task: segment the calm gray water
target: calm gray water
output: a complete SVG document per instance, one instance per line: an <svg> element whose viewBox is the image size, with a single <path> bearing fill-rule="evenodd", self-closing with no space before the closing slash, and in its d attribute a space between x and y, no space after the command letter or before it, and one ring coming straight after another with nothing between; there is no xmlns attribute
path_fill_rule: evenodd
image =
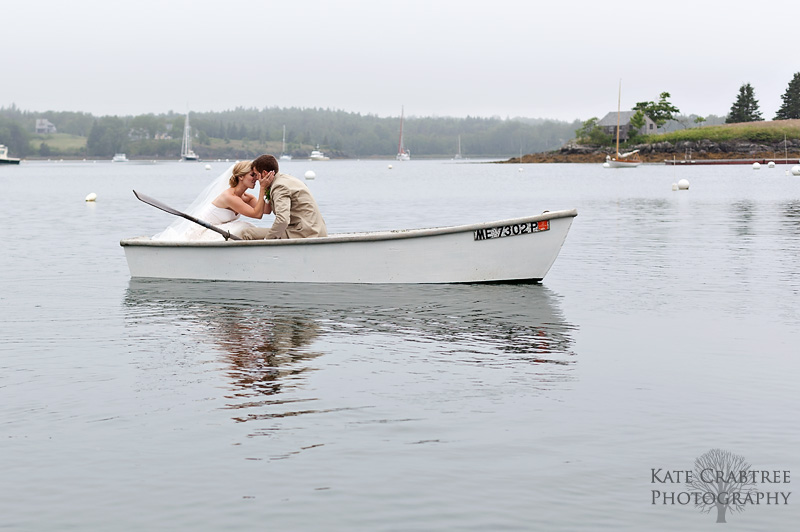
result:
<svg viewBox="0 0 800 532"><path fill-rule="evenodd" d="M726 526L691 505L652 503L653 490L682 492L682 484L654 484L650 469L689 470L700 455L716 447L744 457L755 469L800 472L800 393L800 178L785 175L785 168L647 166L615 171L596 165L503 165L426 161L334 161L326 163L291 162L282 169L299 177L312 168L318 176L309 183L333 232L424 227L488 221L574 207L579 212L559 258L541 285L445 286L334 286L130 280L119 239L159 232L173 217L135 200L132 188L181 209L228 163L186 163L32 162L0 169L0 205L6 217L0 263L0 530L704 530L718 525L734 530L794 530L800 522L800 493L789 497L788 504L754 505L728 515ZM757 486L762 491L791 492L793 483ZM681 177L691 182L689 191L670 190ZM83 202L90 191L99 195L96 203Z"/></svg>

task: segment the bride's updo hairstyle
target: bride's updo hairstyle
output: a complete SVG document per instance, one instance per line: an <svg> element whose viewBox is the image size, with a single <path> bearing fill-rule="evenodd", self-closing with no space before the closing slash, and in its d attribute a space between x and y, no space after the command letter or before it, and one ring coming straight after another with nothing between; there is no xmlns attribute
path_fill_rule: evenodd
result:
<svg viewBox="0 0 800 532"><path fill-rule="evenodd" d="M251 171L252 167L251 161L242 161L235 164L232 170L232 174L229 180L230 187L234 187L237 186L241 178L246 175Z"/></svg>

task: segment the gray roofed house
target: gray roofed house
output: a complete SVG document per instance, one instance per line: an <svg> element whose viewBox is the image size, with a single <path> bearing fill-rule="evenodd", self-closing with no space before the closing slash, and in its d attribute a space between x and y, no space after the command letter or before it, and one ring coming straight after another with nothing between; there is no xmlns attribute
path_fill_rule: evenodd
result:
<svg viewBox="0 0 800 532"><path fill-rule="evenodd" d="M57 132L56 126L46 119L36 119L35 128L35 134L51 134Z"/></svg>
<svg viewBox="0 0 800 532"><path fill-rule="evenodd" d="M602 128L603 132L610 135L616 140L617 112L610 112L598 121L597 125ZM620 136L620 141L625 141L629 138L629 134L631 129L630 120L637 111L621 111L619 114ZM652 134L656 133L657 127L655 123L649 117L645 115L645 125L639 131L640 134Z"/></svg>

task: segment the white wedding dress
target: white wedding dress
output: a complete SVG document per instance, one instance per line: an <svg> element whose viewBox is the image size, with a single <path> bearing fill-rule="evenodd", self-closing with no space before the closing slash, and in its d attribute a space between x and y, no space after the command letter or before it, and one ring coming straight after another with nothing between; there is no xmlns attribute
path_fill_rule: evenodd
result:
<svg viewBox="0 0 800 532"><path fill-rule="evenodd" d="M183 212L237 236L241 236L242 231L255 225L239 219L240 215L229 209L216 207L211 202L229 186L229 180L232 174L233 165L230 167L207 186L194 201ZM202 226L184 218L179 218L164 230L153 236L150 240L175 242L196 241L223 241L224 237L218 233L207 229Z"/></svg>

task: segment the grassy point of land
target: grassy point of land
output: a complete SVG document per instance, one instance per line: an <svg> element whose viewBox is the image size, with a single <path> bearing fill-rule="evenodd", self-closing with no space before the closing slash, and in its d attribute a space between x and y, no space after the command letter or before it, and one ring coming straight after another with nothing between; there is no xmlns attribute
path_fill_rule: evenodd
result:
<svg viewBox="0 0 800 532"><path fill-rule="evenodd" d="M634 143L619 146L621 153L640 148L640 156L644 163L662 163L667 159L684 159L687 151L692 150L692 159L765 159L779 161L785 158L800 160L800 151L797 146L800 139L800 118L790 120L748 122L698 127L643 137ZM564 149L525 155L521 158L516 157L504 162L513 163L603 163L608 154L613 154L615 147L606 145L584 146L580 151ZM788 144L784 150L784 138ZM717 145L717 149L712 149L712 145Z"/></svg>
<svg viewBox="0 0 800 532"><path fill-rule="evenodd" d="M800 139L800 119L750 122L700 127L676 131L668 133L647 136L643 141L652 144L664 141L674 143L684 141L691 141L695 142L705 140L716 142L745 141L767 143L775 143L784 140L784 136L788 139Z"/></svg>

